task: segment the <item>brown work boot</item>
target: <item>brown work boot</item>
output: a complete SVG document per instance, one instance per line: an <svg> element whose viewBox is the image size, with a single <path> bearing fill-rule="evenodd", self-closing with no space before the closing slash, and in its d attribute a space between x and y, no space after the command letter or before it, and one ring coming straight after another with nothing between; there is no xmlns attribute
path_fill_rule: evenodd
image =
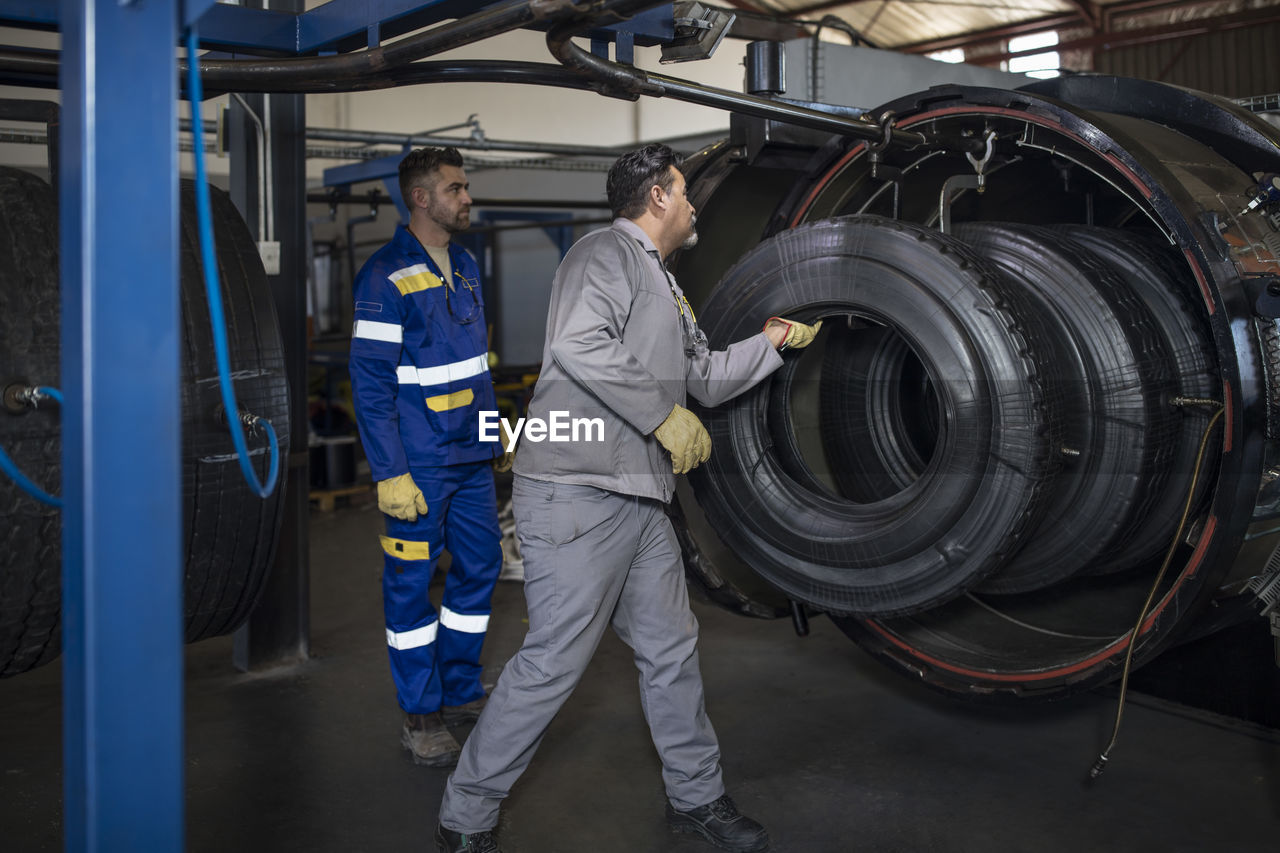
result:
<svg viewBox="0 0 1280 853"><path fill-rule="evenodd" d="M409 751L415 764L443 768L456 766L462 748L448 730L440 713L436 712L431 714L406 714L402 735L402 746Z"/></svg>
<svg viewBox="0 0 1280 853"><path fill-rule="evenodd" d="M487 703L487 695L458 706L444 706L441 711L444 722L450 725L456 725L477 720Z"/></svg>

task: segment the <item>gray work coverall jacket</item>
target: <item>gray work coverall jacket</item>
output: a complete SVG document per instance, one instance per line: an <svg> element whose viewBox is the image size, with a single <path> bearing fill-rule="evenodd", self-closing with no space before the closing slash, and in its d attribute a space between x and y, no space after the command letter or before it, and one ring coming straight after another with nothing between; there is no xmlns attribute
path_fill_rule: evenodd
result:
<svg viewBox="0 0 1280 853"><path fill-rule="evenodd" d="M553 283L541 373L526 417L550 422L554 412L562 424L580 418L576 436L567 427L559 431L568 441L532 440L531 434L520 437L514 473L540 480L589 486L669 502L675 492L671 457L652 434L677 404L685 406L689 394L706 406L715 406L751 388L783 364L781 358L763 332L733 344L723 351L711 351L701 335L694 344L692 314L675 282L659 261L653 243L638 225L621 217L608 228L592 232L576 243L562 261Z"/></svg>

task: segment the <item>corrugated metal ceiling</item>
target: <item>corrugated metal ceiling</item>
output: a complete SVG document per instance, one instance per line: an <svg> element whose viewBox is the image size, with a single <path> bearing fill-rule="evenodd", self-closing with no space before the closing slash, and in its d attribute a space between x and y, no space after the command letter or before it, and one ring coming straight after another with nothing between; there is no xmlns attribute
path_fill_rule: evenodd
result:
<svg viewBox="0 0 1280 853"><path fill-rule="evenodd" d="M879 47L900 48L978 34L1001 32L1013 26L1039 21L1046 28L1099 34L1165 27L1192 20L1247 17L1280 6L1280 0L1182 0L1173 3L1160 0L1110 0L1101 3L1088 0L889 0L730 0L718 0L724 6L802 21L816 22L827 16L836 16L859 32L865 40Z"/></svg>

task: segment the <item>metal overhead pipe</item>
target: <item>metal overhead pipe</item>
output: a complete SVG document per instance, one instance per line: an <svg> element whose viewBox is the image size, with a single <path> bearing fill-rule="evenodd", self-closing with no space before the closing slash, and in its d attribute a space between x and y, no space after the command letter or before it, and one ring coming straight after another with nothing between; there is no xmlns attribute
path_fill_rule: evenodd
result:
<svg viewBox="0 0 1280 853"><path fill-rule="evenodd" d="M47 147L47 163L50 175L49 183L57 190L60 113L60 105L54 102L25 100L3 99L0 103L0 119L8 120L43 123L46 128L46 134L43 140Z"/></svg>
<svg viewBox="0 0 1280 853"><path fill-rule="evenodd" d="M559 64L518 61L486 60L459 60L447 62L416 62L389 71L386 76L392 86L455 82L485 82L541 85L590 91L592 87L589 81Z"/></svg>
<svg viewBox="0 0 1280 853"><path fill-rule="evenodd" d="M634 100L640 96L665 97L843 135L896 147L938 149L978 153L985 147L980 139L953 137L898 130L889 122L879 124L859 118L851 118L785 102L701 85L688 81L648 72L597 57L573 44L571 39L600 24L595 21L578 20L555 27L547 35L548 48L564 65L596 82L595 90L604 95ZM634 13L644 6L646 0L631 0L614 5L614 14Z"/></svg>
<svg viewBox="0 0 1280 853"><path fill-rule="evenodd" d="M573 18L605 22L625 20L626 16L659 4L661 0L626 1L630 11L620 15L611 11L621 0L521 0L498 7L494 7L405 38L387 46L336 56L241 60L203 60L200 65L206 98L235 91L261 93L332 93L364 91L438 82L487 82L516 83L590 89L590 83L561 66L542 63L487 61L428 63L418 61L430 55L533 24L549 24ZM57 88L61 54L55 50L10 47L0 52L0 79L9 84ZM186 59L179 61L179 70L185 75Z"/></svg>
<svg viewBox="0 0 1280 853"><path fill-rule="evenodd" d="M473 225L468 228L468 233L500 233L510 231L539 229L570 226L575 227L604 224L608 224L614 220L610 215L605 217L579 217L542 221L511 223L499 225Z"/></svg>
<svg viewBox="0 0 1280 853"><path fill-rule="evenodd" d="M200 62L202 79L209 90L269 92L317 92L342 91L343 78L354 77L383 81L386 72L447 49L455 48L536 23L552 22L583 13L604 12L609 3L592 0L579 4L569 0L516 0L437 26L387 45L356 53L322 57L291 57L267 60L206 60Z"/></svg>
<svg viewBox="0 0 1280 853"><path fill-rule="evenodd" d="M330 128L308 127L305 131L306 140L349 142L369 145L432 146L450 146L461 149L489 151L522 152L569 156L616 158L627 149L611 147L500 140L483 138L438 136L427 134L403 134ZM182 119L179 124L179 130L190 132L192 125L190 119ZM544 65L567 76L573 74L558 66ZM206 127L205 135L216 135L216 128Z"/></svg>
<svg viewBox="0 0 1280 853"><path fill-rule="evenodd" d="M261 93L329 93L371 90L452 79L460 81L527 82L587 89L555 66L546 66L538 73L516 67L514 80L501 75L495 62L485 68L483 63L451 63L445 67L422 68L416 60L523 27L549 24L571 19L624 20L611 11L621 0L518 0L443 24L387 45L355 53L318 57L293 57L245 60L204 60L199 63L206 97L234 91ZM26 85L57 86L60 59L58 51L10 48L0 53L0 77ZM646 8L660 4L660 0L628 1L629 6ZM179 60L179 71L185 76L188 58ZM515 66L531 66L535 63L511 63Z"/></svg>
<svg viewBox="0 0 1280 853"><path fill-rule="evenodd" d="M351 77L326 81L323 91L329 93L359 92L413 85L456 82L485 82L550 86L590 91L592 87L589 81L558 64L516 61L486 60L457 60L448 62L436 61L413 62L401 67L387 69L376 76ZM59 56L58 51L42 51L37 55L12 48L0 51L0 81L7 84L51 88L58 88ZM204 89L207 97L235 91L259 91L249 87L231 87L220 85ZM290 85L272 91L308 92L319 90L314 87Z"/></svg>
<svg viewBox="0 0 1280 853"><path fill-rule="evenodd" d="M661 4L661 0L516 0L432 28L390 44L351 54L323 57L306 57L265 60L207 60L200 63L202 78L208 91L301 92L312 93L350 91L348 78L357 78L369 88L383 88L399 85L395 73L428 56L531 25L548 25L571 20L588 20L604 24L625 20L627 15ZM615 13L616 7L624 7L630 11Z"/></svg>
<svg viewBox="0 0 1280 853"><path fill-rule="evenodd" d="M590 156L616 158L627 149L596 146L498 140L403 134L309 127L305 130L307 139L375 144L407 145L416 147L427 146L451 146L461 149L489 151L526 152L570 156Z"/></svg>
<svg viewBox="0 0 1280 853"><path fill-rule="evenodd" d="M475 198L472 203L473 209L492 208L571 209L569 210L611 209L606 200L533 199L493 199ZM325 193L314 192L306 194L306 203L329 204L370 204L393 203L389 196L375 201L366 195L356 195L334 191Z"/></svg>
<svg viewBox="0 0 1280 853"><path fill-rule="evenodd" d="M58 88L59 51L16 47L9 47L0 54L0 76L7 85L49 88Z"/></svg>

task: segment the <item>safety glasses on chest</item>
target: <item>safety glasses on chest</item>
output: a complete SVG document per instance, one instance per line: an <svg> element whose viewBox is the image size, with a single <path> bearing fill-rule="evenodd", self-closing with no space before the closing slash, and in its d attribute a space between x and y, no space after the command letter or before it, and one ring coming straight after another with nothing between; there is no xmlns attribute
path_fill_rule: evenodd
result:
<svg viewBox="0 0 1280 853"><path fill-rule="evenodd" d="M476 291L479 286L479 278L470 278L455 270L454 277L457 287L444 287L446 306L451 317L458 324L469 324L478 319L482 313L478 295Z"/></svg>

